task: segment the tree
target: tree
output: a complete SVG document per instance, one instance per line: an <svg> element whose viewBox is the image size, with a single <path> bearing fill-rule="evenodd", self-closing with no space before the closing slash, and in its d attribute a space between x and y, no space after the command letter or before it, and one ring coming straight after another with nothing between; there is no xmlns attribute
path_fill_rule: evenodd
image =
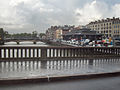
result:
<svg viewBox="0 0 120 90"><path fill-rule="evenodd" d="M47 35L44 33L40 33L39 36L41 39L44 35L45 36Z"/></svg>
<svg viewBox="0 0 120 90"><path fill-rule="evenodd" d="M35 38L37 37L38 32L37 31L33 31L32 33L32 37Z"/></svg>
<svg viewBox="0 0 120 90"><path fill-rule="evenodd" d="M4 31L4 37L6 38L10 38L12 36L7 32L9 31Z"/></svg>
<svg viewBox="0 0 120 90"><path fill-rule="evenodd" d="M0 28L0 40L3 40L4 38L4 32L3 28Z"/></svg>

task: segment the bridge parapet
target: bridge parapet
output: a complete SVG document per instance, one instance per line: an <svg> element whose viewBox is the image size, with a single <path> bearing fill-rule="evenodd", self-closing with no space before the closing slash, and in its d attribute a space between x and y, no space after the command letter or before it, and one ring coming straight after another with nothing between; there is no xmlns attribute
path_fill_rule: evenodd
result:
<svg viewBox="0 0 120 90"><path fill-rule="evenodd" d="M116 47L20 47L22 46L17 47L3 46L1 46L0 49L0 57L1 61L3 59L36 59L34 58L39 59L53 59L57 58L61 59L66 58L64 59L70 58L68 59L73 58L71 59L76 58L105 58L116 57L120 57L120 48Z"/></svg>

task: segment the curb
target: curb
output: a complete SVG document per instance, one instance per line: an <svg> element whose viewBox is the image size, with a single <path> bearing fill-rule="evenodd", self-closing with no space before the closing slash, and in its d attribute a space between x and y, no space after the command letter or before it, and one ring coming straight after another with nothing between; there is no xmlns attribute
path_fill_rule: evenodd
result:
<svg viewBox="0 0 120 90"><path fill-rule="evenodd" d="M106 73L92 74L78 75L64 76L57 76L45 77L41 77L27 78L23 78L9 79L1 79L0 81L0 85L17 84L21 84L32 83L38 83L43 82L41 83L46 82L50 82L63 81L78 80L85 80L99 78L104 78L111 77L120 76L120 72L109 72L111 73Z"/></svg>

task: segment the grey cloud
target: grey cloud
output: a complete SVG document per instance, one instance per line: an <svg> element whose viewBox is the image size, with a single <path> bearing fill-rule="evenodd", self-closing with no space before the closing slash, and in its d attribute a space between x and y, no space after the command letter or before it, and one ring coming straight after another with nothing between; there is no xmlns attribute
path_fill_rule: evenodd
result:
<svg viewBox="0 0 120 90"><path fill-rule="evenodd" d="M14 9L15 10L11 11L13 13L15 13L13 20L14 22L12 22L7 18L11 16L9 16L7 16L6 21L8 23L0 22L0 24L1 28L4 23L6 25L5 29L9 30L11 32L33 32L31 31L36 30L39 32L45 32L46 29L52 25L63 25L65 24L74 25L72 24L77 25L85 23L88 23L88 21L93 20L93 19L98 17L99 18L111 17L111 16L115 15L118 16L119 15L116 10L115 13L116 14L112 14L113 10L113 6L115 10L116 7L114 7L115 4L120 2L119 0L96 0L97 1L97 5L91 8L87 7L87 4L91 4L94 0L33 0L24 0L18 1L12 0L14 4L11 4L12 9ZM92 13L93 17L90 17L90 15L88 15ZM8 9L7 7L8 11L9 11L9 6ZM10 14L10 12L7 12L8 13ZM5 0L7 1L9 0ZM1 0L0 2L2 2ZM11 28L10 26L11 24ZM15 24L16 23L16 26Z"/></svg>
<svg viewBox="0 0 120 90"><path fill-rule="evenodd" d="M65 10L66 9L62 10L60 9L62 8L57 8L51 5L47 6L46 6L42 8L46 9L46 12L40 12L39 8L35 9L31 9L30 7L32 7L28 5L23 2L20 3L16 6L17 10L17 12L19 15L24 17L26 21L26 23L29 23L35 25L37 27L41 27L41 28L50 26L51 25L59 25L57 24L62 25L67 24L71 24L75 23L74 17L74 13L73 10L69 11ZM50 8L54 10L50 12L48 11L47 13L47 8L49 11L49 8L47 7L51 6L52 7ZM41 32L43 30L42 28Z"/></svg>

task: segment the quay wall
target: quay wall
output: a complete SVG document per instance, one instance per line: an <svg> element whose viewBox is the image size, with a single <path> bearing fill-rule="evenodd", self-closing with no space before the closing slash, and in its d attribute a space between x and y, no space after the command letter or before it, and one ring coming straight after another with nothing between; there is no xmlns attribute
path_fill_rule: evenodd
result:
<svg viewBox="0 0 120 90"><path fill-rule="evenodd" d="M16 84L20 84L33 83L46 83L50 82L48 83L52 82L65 81L80 80L85 80L99 78L104 78L111 77L120 76L120 72L113 72L109 73L104 73L92 74L78 75L63 76L59 76L49 77L50 78L46 77L41 77L27 78L18 78L8 79L10 78L6 79L0 79L0 85Z"/></svg>

